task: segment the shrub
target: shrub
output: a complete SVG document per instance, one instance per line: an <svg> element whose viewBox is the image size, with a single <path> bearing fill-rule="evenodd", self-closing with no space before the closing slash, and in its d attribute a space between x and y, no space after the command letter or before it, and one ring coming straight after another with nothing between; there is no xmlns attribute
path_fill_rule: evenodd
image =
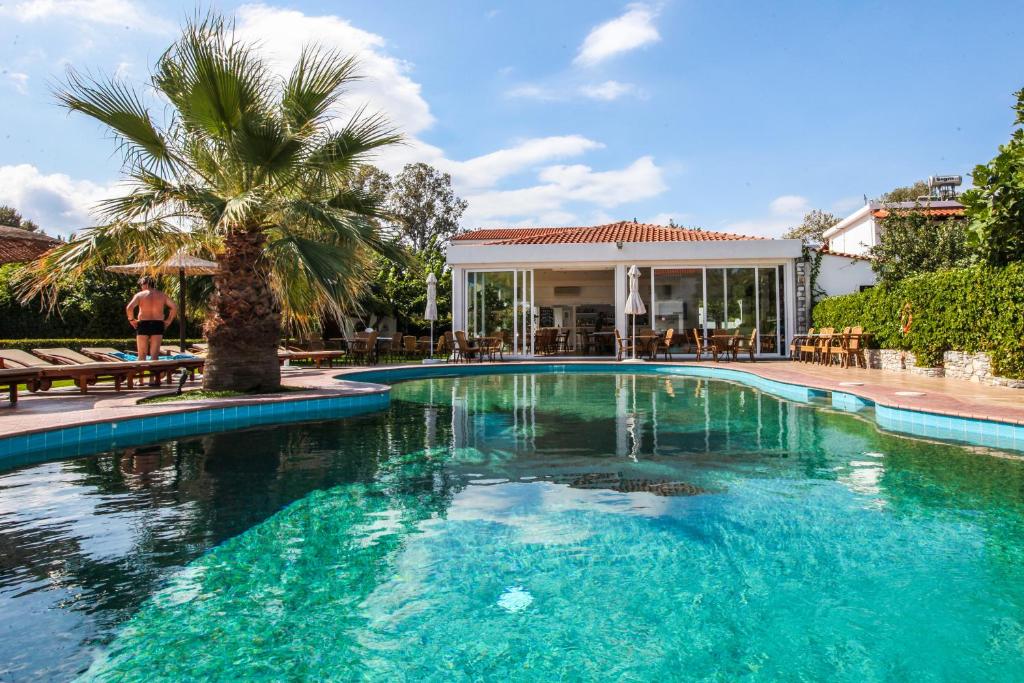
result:
<svg viewBox="0 0 1024 683"><path fill-rule="evenodd" d="M917 275L889 285L880 285L861 293L828 298L816 303L813 314L814 326L839 328L860 325L873 336L871 343L873 347L913 351L918 365L933 366L941 364L943 351L950 350L970 352L986 351L991 355L994 373L1003 377L1024 378L1024 263L1016 263L1004 268L980 266ZM913 320L909 334L903 335L901 328L901 313L908 302L911 306Z"/></svg>

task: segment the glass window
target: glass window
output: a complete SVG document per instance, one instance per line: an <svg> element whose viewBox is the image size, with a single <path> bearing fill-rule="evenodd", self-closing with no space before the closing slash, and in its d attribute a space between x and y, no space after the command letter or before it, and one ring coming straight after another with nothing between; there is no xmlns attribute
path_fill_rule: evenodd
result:
<svg viewBox="0 0 1024 683"><path fill-rule="evenodd" d="M729 268L727 272L726 290L727 294L726 329L742 334L749 335L756 325L756 268Z"/></svg>
<svg viewBox="0 0 1024 683"><path fill-rule="evenodd" d="M657 331L663 332L673 328L677 334L690 338L693 328L703 328L703 268L669 268L655 270L654 281L654 326Z"/></svg>
<svg viewBox="0 0 1024 683"><path fill-rule="evenodd" d="M706 292L707 296L706 317L707 334L713 334L717 331L726 329L725 292L725 277L724 270L719 268L708 268L706 272Z"/></svg>
<svg viewBox="0 0 1024 683"><path fill-rule="evenodd" d="M785 341L787 338L786 325L785 268L780 264L777 268L778 311L779 323L779 354L785 353Z"/></svg>
<svg viewBox="0 0 1024 683"><path fill-rule="evenodd" d="M467 288L468 294L467 309L468 335L473 336L491 336L502 337L509 341L513 332L514 300L514 272L474 272L467 273Z"/></svg>
<svg viewBox="0 0 1024 683"><path fill-rule="evenodd" d="M777 335L778 327L778 309L776 297L778 289L776 283L776 268L759 268L757 272L758 278L758 297L759 309L757 326L759 334L759 352L764 353L777 353L779 348Z"/></svg>

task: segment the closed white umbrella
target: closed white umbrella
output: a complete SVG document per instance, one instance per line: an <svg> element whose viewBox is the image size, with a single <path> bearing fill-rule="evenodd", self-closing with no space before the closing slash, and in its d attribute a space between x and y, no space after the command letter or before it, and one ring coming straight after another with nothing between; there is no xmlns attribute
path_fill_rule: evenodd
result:
<svg viewBox="0 0 1024 683"><path fill-rule="evenodd" d="M434 322L438 318L436 301L437 295L436 289L437 283L437 277L433 272L429 272L426 280L427 288L427 299L426 308L424 316L430 323L431 330L430 335L430 354L432 359L434 347Z"/></svg>
<svg viewBox="0 0 1024 683"><path fill-rule="evenodd" d="M636 338L636 316L641 315L646 313L646 309L639 292L639 288L640 270L636 265L632 265L627 273L629 281L629 291L624 312L632 316L632 333L631 360L636 360L635 352Z"/></svg>

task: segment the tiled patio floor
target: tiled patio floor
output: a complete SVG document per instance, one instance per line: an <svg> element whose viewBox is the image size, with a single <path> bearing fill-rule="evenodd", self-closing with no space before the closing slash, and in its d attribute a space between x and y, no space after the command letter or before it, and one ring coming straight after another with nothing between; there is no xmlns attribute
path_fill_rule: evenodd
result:
<svg viewBox="0 0 1024 683"><path fill-rule="evenodd" d="M726 368L751 372L766 378L825 390L852 393L887 406L981 419L989 419L1024 424L1024 390L995 387L956 379L932 378L875 370L829 368L785 361L705 363L685 362L681 364ZM194 409L198 406L210 405L210 400L138 405L138 400L159 390L139 389L115 393L112 388L99 385L83 396L73 388L53 390L38 394L24 394L15 409L0 403L0 437L61 427ZM284 383L291 386L309 387L311 391L240 399L216 399L212 401L221 406L249 403L362 393L377 390L368 386L334 379L360 368L309 369L293 368L286 371ZM923 395L905 396L897 392L915 392ZM558 358L549 362L580 362ZM597 362L613 362L598 357Z"/></svg>

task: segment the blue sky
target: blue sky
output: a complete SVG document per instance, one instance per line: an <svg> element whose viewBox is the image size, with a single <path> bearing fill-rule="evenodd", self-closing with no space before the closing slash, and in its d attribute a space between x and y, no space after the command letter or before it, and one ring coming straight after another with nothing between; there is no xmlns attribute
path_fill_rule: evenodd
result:
<svg viewBox="0 0 1024 683"><path fill-rule="evenodd" d="M285 72L304 42L320 42L360 56L365 78L350 99L383 111L407 134L409 143L377 160L391 171L418 159L452 172L458 191L471 203L463 225L585 225L621 219L678 223L758 235L778 235L811 207L846 214L869 197L934 173L965 173L992 156L1011 131L1013 92L1024 86L1024 3L1016 2L650 2L333 2L309 0L277 3L218 3L213 6L236 16L244 38L258 41L276 66ZM51 232L70 232L88 223L91 203L116 191L120 159L97 125L59 110L50 92L67 66L121 76L142 86L152 64L197 4L132 0L0 0L5 37L0 50L0 203L12 203Z"/></svg>

